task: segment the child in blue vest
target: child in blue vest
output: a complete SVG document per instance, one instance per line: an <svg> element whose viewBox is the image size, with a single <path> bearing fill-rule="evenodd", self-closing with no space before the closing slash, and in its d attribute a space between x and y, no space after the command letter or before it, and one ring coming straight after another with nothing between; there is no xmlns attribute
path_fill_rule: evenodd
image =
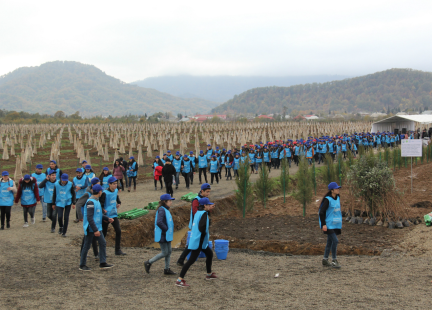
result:
<svg viewBox="0 0 432 310"><path fill-rule="evenodd" d="M53 203L52 208L55 208L57 211L59 227L59 232L57 232L63 236L61 237L66 237L67 227L68 229L69 216L71 209L75 209L76 197L75 190L72 183L68 179L68 175L63 173L60 180L54 184L53 198L52 199ZM63 220L63 215L64 217L64 223Z"/></svg>
<svg viewBox="0 0 432 310"><path fill-rule="evenodd" d="M42 172L43 166L42 164L37 164L36 167L36 171L31 176L36 179L37 184L39 185L42 181L46 179L46 174ZM39 195L42 206L42 221L45 222L46 222L47 212L47 204L44 202L43 197L44 193L44 189L40 189L39 191Z"/></svg>
<svg viewBox="0 0 432 310"><path fill-rule="evenodd" d="M320 228L327 236L327 243L324 254L324 257L322 261L323 266L330 266L334 268L340 268L341 266L337 260L337 250L338 240L337 235L341 235L342 223L342 217L339 193L341 187L335 182L331 182L328 186L328 191L321 202L319 210L319 222ZM330 263L328 259L331 250L332 254L332 262Z"/></svg>
<svg viewBox="0 0 432 310"><path fill-rule="evenodd" d="M154 235L155 237L154 241L159 243L162 252L158 254L149 260L144 262L145 271L149 274L151 265L155 262L165 257L165 264L164 275L173 275L177 274L170 269L170 260L172 251L171 244L173 239L174 225L173 219L169 210L172 203L173 198L168 194L163 194L165 195L160 196L159 207L156 213L155 220L155 231Z"/></svg>
<svg viewBox="0 0 432 310"><path fill-rule="evenodd" d="M212 265L213 251L208 247L209 235L209 213L214 208L214 204L210 202L208 198L204 197L199 200L199 207L194 217L190 239L188 247L191 251L191 254L189 259L183 267L175 285L181 287L187 287L189 286L184 279L187 272L191 266L197 259L201 251L206 255L206 267L207 271L206 280L210 280L217 279L216 274L212 272Z"/></svg>
<svg viewBox="0 0 432 310"><path fill-rule="evenodd" d="M40 202L39 191L38 192L37 182L35 178L31 178L27 173L24 178L19 181L19 185L16 197L15 198L16 205L21 198L21 206L23 207L24 223L23 227L28 227L28 214L30 214L32 224L35 224L35 219L34 217L36 205Z"/></svg>
<svg viewBox="0 0 432 310"><path fill-rule="evenodd" d="M91 268L86 266L87 258L87 254L93 241L93 238L97 239L99 246L99 265L100 269L108 269L113 267L114 265L106 263L106 241L102 233L102 221L107 221L111 223L115 220L103 214L102 208L99 199L103 190L99 184L97 184L92 187L92 196L89 198L84 207L84 216L83 227L85 235L84 244L81 253L80 265L79 270L84 271L91 271Z"/></svg>
<svg viewBox="0 0 432 310"><path fill-rule="evenodd" d="M103 191L99 201L104 212L108 217L113 218L114 221L111 223L115 231L116 236L115 239L115 255L126 255L121 249L120 245L121 243L121 232L120 223L118 219L118 209L122 205L118 195L118 180L114 177L110 177L107 182L109 185L107 189ZM104 221L102 224L103 233L105 239L107 234L108 230L109 223Z"/></svg>

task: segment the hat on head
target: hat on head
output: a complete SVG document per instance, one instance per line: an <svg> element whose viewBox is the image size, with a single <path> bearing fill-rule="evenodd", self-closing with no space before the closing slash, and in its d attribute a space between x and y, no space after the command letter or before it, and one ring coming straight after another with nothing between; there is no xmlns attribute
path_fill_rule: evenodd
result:
<svg viewBox="0 0 432 310"><path fill-rule="evenodd" d="M24 180L30 180L31 179L30 175L26 174L24 177Z"/></svg>
<svg viewBox="0 0 432 310"><path fill-rule="evenodd" d="M156 159L160 159L160 156L156 156Z"/></svg>
<svg viewBox="0 0 432 310"><path fill-rule="evenodd" d="M77 168L76 171L77 172L82 172L82 169L81 168Z"/></svg>
<svg viewBox="0 0 432 310"><path fill-rule="evenodd" d="M201 190L203 190L211 189L211 187L209 183L204 183L203 185L202 183Z"/></svg>
<svg viewBox="0 0 432 310"><path fill-rule="evenodd" d="M88 161L84 160L83 159L82 164L87 163L87 162Z"/></svg>
<svg viewBox="0 0 432 310"><path fill-rule="evenodd" d="M51 160L50 163L52 163L57 164L55 160Z"/></svg>
<svg viewBox="0 0 432 310"><path fill-rule="evenodd" d="M98 178L94 178L91 180L91 184L94 185L100 182L100 179Z"/></svg>
<svg viewBox="0 0 432 310"><path fill-rule="evenodd" d="M113 183L117 181L117 178L113 177L111 177L108 179L108 183Z"/></svg>
<svg viewBox="0 0 432 310"><path fill-rule="evenodd" d="M108 167L104 167L103 170L104 171L109 171L109 168Z"/></svg>
<svg viewBox="0 0 432 310"><path fill-rule="evenodd" d="M200 154L203 154L204 153L201 149L200 152Z"/></svg>
<svg viewBox="0 0 432 310"><path fill-rule="evenodd" d="M216 158L216 155L212 155L212 158Z"/></svg>
<svg viewBox="0 0 432 310"><path fill-rule="evenodd" d="M171 153L170 149L169 151L168 149L167 153Z"/></svg>
<svg viewBox="0 0 432 310"><path fill-rule="evenodd" d="M201 198L199 201L199 204L202 205L214 205L214 203L211 203L209 199L207 197L203 197L205 198Z"/></svg>
<svg viewBox="0 0 432 310"><path fill-rule="evenodd" d="M61 177L62 182L63 181L67 181L68 179L68 174L62 174Z"/></svg>
<svg viewBox="0 0 432 310"><path fill-rule="evenodd" d="M339 185L335 182L331 182L328 186L329 191L330 190L337 189L341 188L341 186L337 186Z"/></svg>
<svg viewBox="0 0 432 310"><path fill-rule="evenodd" d="M172 159L168 158L167 157L166 162L171 162L171 160Z"/></svg>
<svg viewBox="0 0 432 310"><path fill-rule="evenodd" d="M193 155L193 151L190 151L190 155Z"/></svg>
<svg viewBox="0 0 432 310"><path fill-rule="evenodd" d="M7 171L3 171L2 174L2 176L9 176L9 172Z"/></svg>
<svg viewBox="0 0 432 310"><path fill-rule="evenodd" d="M36 167L36 169L43 169L43 165L41 164L37 164Z"/></svg>
<svg viewBox="0 0 432 310"><path fill-rule="evenodd" d="M223 151L226 151L225 147L224 149L223 147Z"/></svg>
<svg viewBox="0 0 432 310"><path fill-rule="evenodd" d="M57 172L56 170L51 170L51 173L50 171L49 175L54 174L58 173Z"/></svg>
<svg viewBox="0 0 432 310"><path fill-rule="evenodd" d="M162 201L169 200L174 200L176 199L170 196L172 195L168 194L164 194L160 196L160 200Z"/></svg>
<svg viewBox="0 0 432 310"><path fill-rule="evenodd" d="M185 158L185 159L189 157L186 155L184 155L183 158Z"/></svg>
<svg viewBox="0 0 432 310"><path fill-rule="evenodd" d="M128 159L134 159L134 157L132 156Z"/></svg>
<svg viewBox="0 0 432 310"><path fill-rule="evenodd" d="M91 166L90 165L86 165L85 168L86 169L91 169Z"/></svg>
<svg viewBox="0 0 432 310"><path fill-rule="evenodd" d="M94 185L92 188L93 194L97 194L101 191L103 190L102 186L98 184Z"/></svg>
<svg viewBox="0 0 432 310"><path fill-rule="evenodd" d="M180 152L178 150L176 153L176 156L179 156L180 154Z"/></svg>
<svg viewBox="0 0 432 310"><path fill-rule="evenodd" d="M206 146L210 147L212 145L209 144Z"/></svg>

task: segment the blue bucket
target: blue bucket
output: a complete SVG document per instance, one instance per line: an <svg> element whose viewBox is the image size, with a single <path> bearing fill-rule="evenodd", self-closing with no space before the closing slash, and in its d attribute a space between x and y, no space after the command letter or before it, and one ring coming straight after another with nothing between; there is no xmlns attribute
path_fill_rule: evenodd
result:
<svg viewBox="0 0 432 310"><path fill-rule="evenodd" d="M215 246L214 248L216 255L219 260L225 260L229 251L229 241L227 240L219 239L214 241Z"/></svg>

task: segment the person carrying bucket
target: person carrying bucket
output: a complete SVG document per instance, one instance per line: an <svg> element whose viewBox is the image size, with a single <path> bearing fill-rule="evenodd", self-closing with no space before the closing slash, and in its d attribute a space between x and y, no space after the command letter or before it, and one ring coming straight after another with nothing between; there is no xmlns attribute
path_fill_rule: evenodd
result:
<svg viewBox="0 0 432 310"><path fill-rule="evenodd" d="M338 241L337 235L341 235L342 223L342 217L339 192L341 187L335 182L331 182L328 186L328 191L321 202L319 210L319 224L324 234L327 234L327 243L325 249L322 265L326 267L341 268L341 266L337 260L337 254L336 256ZM328 259L331 250L332 254L332 262L330 263Z"/></svg>
<svg viewBox="0 0 432 310"><path fill-rule="evenodd" d="M209 183L206 183L202 184L201 189L197 196L192 200L191 207L190 220L189 225L189 229L193 229L192 228L194 217L195 215L198 210L199 205L199 201L200 199L205 197L209 197L211 191L211 187ZM184 266L184 262L187 256L192 251L186 247L179 258L177 262L178 267L179 266Z"/></svg>
<svg viewBox="0 0 432 310"><path fill-rule="evenodd" d="M170 259L172 251L171 245L172 239L173 241L174 223L171 214L169 210L173 200L176 198L172 198L169 194L165 194L160 196L159 207L156 213L155 220L155 242L159 243L162 252L158 254L149 260L144 262L144 267L147 274L149 274L151 265L155 262L165 257L165 264L164 275L173 275L177 274L170 269Z"/></svg>
<svg viewBox="0 0 432 310"><path fill-rule="evenodd" d="M209 219L208 212L214 208L214 204L206 197L199 199L199 207L196 213L193 221L192 230L188 247L191 251L191 255L189 259L182 269L180 273L179 277L175 283L176 286L183 287L189 287L184 278L191 265L196 261L201 251L206 255L206 270L207 268L206 280L210 280L217 279L216 274L212 272L212 264L213 252L209 245Z"/></svg>

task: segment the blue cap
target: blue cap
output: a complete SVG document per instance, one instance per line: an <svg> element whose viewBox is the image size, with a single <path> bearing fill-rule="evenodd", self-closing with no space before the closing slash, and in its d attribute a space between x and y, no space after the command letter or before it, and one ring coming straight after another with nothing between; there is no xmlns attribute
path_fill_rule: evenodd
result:
<svg viewBox="0 0 432 310"><path fill-rule="evenodd" d="M109 171L109 168L108 167L104 167L103 170L104 171Z"/></svg>
<svg viewBox="0 0 432 310"><path fill-rule="evenodd" d="M204 151L200 150L200 154L203 154L203 152Z"/></svg>
<svg viewBox="0 0 432 310"><path fill-rule="evenodd" d="M168 149L167 153L171 153L170 149L169 151Z"/></svg>
<svg viewBox="0 0 432 310"><path fill-rule="evenodd" d="M216 149L219 149L219 146L217 146Z"/></svg>
<svg viewBox="0 0 432 310"><path fill-rule="evenodd" d="M85 161L84 159L82 162L83 165L83 163L87 163L86 159Z"/></svg>
<svg viewBox="0 0 432 310"><path fill-rule="evenodd" d="M335 182L331 182L328 186L329 191L330 190L337 189L341 188L341 186L337 186L339 185Z"/></svg>
<svg viewBox="0 0 432 310"><path fill-rule="evenodd" d="M31 176L30 178L30 175L26 174L24 177L24 180L30 180Z"/></svg>
<svg viewBox="0 0 432 310"><path fill-rule="evenodd" d="M53 162L51 163L57 164L55 160L51 160L50 163Z"/></svg>
<svg viewBox="0 0 432 310"><path fill-rule="evenodd" d="M209 183L204 183L203 185L202 183L201 190L203 190L211 189L211 187Z"/></svg>
<svg viewBox="0 0 432 310"><path fill-rule="evenodd" d="M212 155L212 158L216 158L216 155Z"/></svg>
<svg viewBox="0 0 432 310"><path fill-rule="evenodd" d="M58 172L55 170L50 170L52 171L48 174L51 175L51 174L55 174ZM3 174L2 173L2 175L3 175Z"/></svg>
<svg viewBox="0 0 432 310"><path fill-rule="evenodd" d="M206 146L210 147L212 145L209 144Z"/></svg>
<svg viewBox="0 0 432 310"><path fill-rule="evenodd" d="M186 155L182 156L185 158L188 158L188 156Z"/></svg>
<svg viewBox="0 0 432 310"><path fill-rule="evenodd" d="M176 156L181 154L180 153L178 150L176 153Z"/></svg>
<svg viewBox="0 0 432 310"><path fill-rule="evenodd" d="M99 192L103 190L102 186L98 184L97 184L93 186L92 189L94 194L98 194Z"/></svg>
<svg viewBox="0 0 432 310"><path fill-rule="evenodd" d="M91 166L90 165L86 165L85 168L86 169L91 169Z"/></svg>
<svg viewBox="0 0 432 310"><path fill-rule="evenodd" d="M77 172L82 172L82 169L81 168L77 168L76 171Z"/></svg>
<svg viewBox="0 0 432 310"><path fill-rule="evenodd" d="M134 157L132 156L128 159L134 159Z"/></svg>
<svg viewBox="0 0 432 310"><path fill-rule="evenodd" d="M91 180L91 184L94 185L100 182L100 179L96 177Z"/></svg>
<svg viewBox="0 0 432 310"><path fill-rule="evenodd" d="M156 156L156 159L160 159L160 156Z"/></svg>
<svg viewBox="0 0 432 310"><path fill-rule="evenodd" d="M9 172L7 171L3 171L2 174L2 176L9 176Z"/></svg>
<svg viewBox="0 0 432 310"><path fill-rule="evenodd" d="M117 181L118 180L114 177L110 177L108 180L108 183L113 183Z"/></svg>
<svg viewBox="0 0 432 310"><path fill-rule="evenodd" d="M193 151L190 151L190 155L193 155Z"/></svg>
<svg viewBox="0 0 432 310"><path fill-rule="evenodd" d="M214 205L214 203L211 203L209 199L206 197L202 198L199 201L199 205Z"/></svg>
<svg viewBox="0 0 432 310"><path fill-rule="evenodd" d="M43 169L43 165L41 164L37 164L36 167L36 169Z"/></svg>
<svg viewBox="0 0 432 310"><path fill-rule="evenodd" d="M223 147L223 151L226 151L225 147L224 149Z"/></svg>
<svg viewBox="0 0 432 310"><path fill-rule="evenodd" d="M160 200L162 201L167 200L174 200L176 199L170 196L172 195L168 194L164 194L160 196Z"/></svg>
<svg viewBox="0 0 432 310"><path fill-rule="evenodd" d="M62 182L63 181L67 181L68 179L68 174L62 174L61 177Z"/></svg>

